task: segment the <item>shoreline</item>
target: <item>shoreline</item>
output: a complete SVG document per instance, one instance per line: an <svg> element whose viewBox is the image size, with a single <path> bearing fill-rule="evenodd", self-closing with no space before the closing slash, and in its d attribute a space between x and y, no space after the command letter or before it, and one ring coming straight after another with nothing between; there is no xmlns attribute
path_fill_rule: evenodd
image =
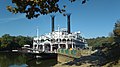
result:
<svg viewBox="0 0 120 67"><path fill-rule="evenodd" d="M52 67L89 67L93 64L88 63L84 63L79 65L74 65L76 64L72 65L66 65L68 64L65 64L69 62L66 62L62 63L58 63Z"/></svg>

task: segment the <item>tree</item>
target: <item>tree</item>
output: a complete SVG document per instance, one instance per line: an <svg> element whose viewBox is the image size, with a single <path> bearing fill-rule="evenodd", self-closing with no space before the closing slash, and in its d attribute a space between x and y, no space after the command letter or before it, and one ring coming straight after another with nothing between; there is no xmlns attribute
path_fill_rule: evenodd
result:
<svg viewBox="0 0 120 67"><path fill-rule="evenodd" d="M19 42L17 42L20 46L24 46L26 43L25 37L21 36L17 36L17 41Z"/></svg>
<svg viewBox="0 0 120 67"><path fill-rule="evenodd" d="M119 54L120 48L120 20L118 20L115 24L113 31L114 35L110 38L112 39L113 43L110 43L112 44L108 47L105 47L108 49L105 51L106 55L106 59L108 59L111 63L111 61L114 62L115 65L116 61L118 62L120 59L120 52Z"/></svg>
<svg viewBox="0 0 120 67"><path fill-rule="evenodd" d="M31 48L33 45L33 38L28 36L26 38L25 36L26 44L30 45Z"/></svg>
<svg viewBox="0 0 120 67"><path fill-rule="evenodd" d="M10 34L6 34L2 36L1 41L1 48L4 48L8 50L11 50L17 47L16 43L14 41L14 37L9 35Z"/></svg>
<svg viewBox="0 0 120 67"><path fill-rule="evenodd" d="M16 5L14 7L12 6L7 6L7 10L9 10L11 12L16 14L17 13L25 13L27 18L30 19L36 17L36 18L41 15L45 15L55 12L53 13L60 12L58 13L63 13L64 16L65 14L64 15L66 5L63 5L63 8L60 8L60 5L57 3L62 0L12 0L12 3ZM87 0L81 0L83 5L85 3L86 3ZM75 0L68 0L71 2L77 1Z"/></svg>
<svg viewBox="0 0 120 67"><path fill-rule="evenodd" d="M32 41L33 39L32 38L27 36L27 37L22 36L17 36L16 38L18 44L20 44L18 45L22 47L23 46L27 44L32 45Z"/></svg>
<svg viewBox="0 0 120 67"><path fill-rule="evenodd" d="M3 35L0 39L0 46L1 50L8 50L17 49L25 45L26 44L32 45L32 38L27 36L28 37L22 36L11 36L8 34Z"/></svg>
<svg viewBox="0 0 120 67"><path fill-rule="evenodd" d="M12 40L11 36L8 34L4 34L6 35L3 35L1 40L2 44L1 47L6 47L11 44Z"/></svg>
<svg viewBox="0 0 120 67"><path fill-rule="evenodd" d="M113 30L115 38L114 36L114 38L116 43L120 43L120 20L118 20L115 24L114 30Z"/></svg>

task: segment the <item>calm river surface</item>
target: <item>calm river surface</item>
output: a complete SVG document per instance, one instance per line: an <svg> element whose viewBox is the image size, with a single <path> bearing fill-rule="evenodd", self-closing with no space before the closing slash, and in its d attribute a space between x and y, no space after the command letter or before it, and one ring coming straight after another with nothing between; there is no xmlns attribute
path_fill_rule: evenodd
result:
<svg viewBox="0 0 120 67"><path fill-rule="evenodd" d="M41 60L43 59L37 59L33 58L30 56L20 53L4 52L0 52L0 67L50 67L54 66L57 62L56 59L47 59Z"/></svg>

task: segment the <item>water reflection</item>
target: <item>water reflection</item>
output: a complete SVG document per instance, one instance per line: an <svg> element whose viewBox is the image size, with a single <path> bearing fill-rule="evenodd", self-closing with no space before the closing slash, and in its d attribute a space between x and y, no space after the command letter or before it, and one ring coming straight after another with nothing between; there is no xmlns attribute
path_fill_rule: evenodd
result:
<svg viewBox="0 0 120 67"><path fill-rule="evenodd" d="M20 53L16 53L4 52L0 52L0 67L48 67L53 66L57 63L56 59L45 59L43 60L39 59L35 59L31 57L27 56L24 54Z"/></svg>

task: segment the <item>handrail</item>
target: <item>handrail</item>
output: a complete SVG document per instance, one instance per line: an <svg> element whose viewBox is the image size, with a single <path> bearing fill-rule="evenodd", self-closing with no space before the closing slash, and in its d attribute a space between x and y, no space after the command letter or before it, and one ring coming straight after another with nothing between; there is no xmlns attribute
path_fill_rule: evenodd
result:
<svg viewBox="0 0 120 67"><path fill-rule="evenodd" d="M81 56L80 51L81 50L71 49L73 50L69 49L58 49L57 53L60 54L61 54L72 57L77 58L79 58Z"/></svg>
<svg viewBox="0 0 120 67"><path fill-rule="evenodd" d="M58 49L57 52L59 54L65 55L70 57L79 58L82 56L90 55L90 53L91 55L90 50L84 50L80 49L82 50L74 49Z"/></svg>

